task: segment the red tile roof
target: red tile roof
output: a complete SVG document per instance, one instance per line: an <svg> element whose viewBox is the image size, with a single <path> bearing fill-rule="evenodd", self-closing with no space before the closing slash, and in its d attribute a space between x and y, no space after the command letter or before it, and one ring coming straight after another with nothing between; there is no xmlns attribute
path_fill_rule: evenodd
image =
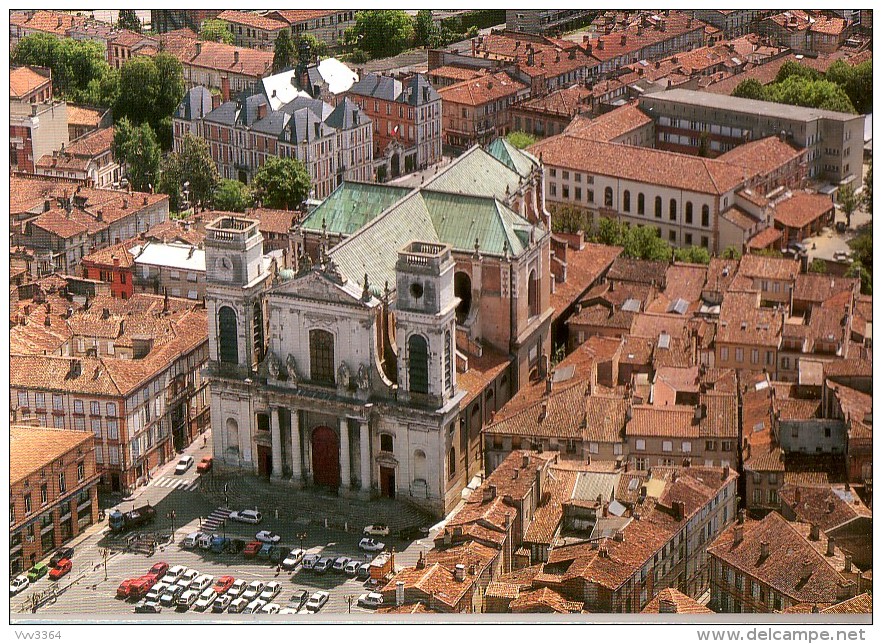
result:
<svg viewBox="0 0 882 644"><path fill-rule="evenodd" d="M10 471L10 484L15 484L47 467L56 460L79 448L85 451L90 449L94 436L92 432L80 431L72 431L20 425L11 425L9 443L10 451L9 461Z"/></svg>
<svg viewBox="0 0 882 644"><path fill-rule="evenodd" d="M29 94L43 85L50 83L50 78L39 73L34 69L28 66L20 66L11 70L9 79L10 85L10 98L20 98Z"/></svg>
<svg viewBox="0 0 882 644"><path fill-rule="evenodd" d="M15 11L10 14L10 23L21 28L44 32L60 36L65 36L67 31L73 27L86 23L86 17L76 16L69 13L47 10L36 10L29 18L27 11Z"/></svg>
<svg viewBox="0 0 882 644"><path fill-rule="evenodd" d="M475 107L508 97L514 97L517 93L527 89L526 85L512 78L506 72L499 72L494 74L463 81L437 90L443 101Z"/></svg>
<svg viewBox="0 0 882 644"><path fill-rule="evenodd" d="M783 231L770 226L757 233L747 241L747 245L749 249L757 250L761 250L776 246L783 235Z"/></svg>
<svg viewBox="0 0 882 644"><path fill-rule="evenodd" d="M637 23L632 23L623 31L618 30L608 34L596 36L590 40L593 47L592 54L601 61L607 61L629 54L634 55L643 48L672 39L678 39L684 34L694 31L704 31L705 23L690 18L684 13L677 11L672 11L668 15L655 22L655 27L639 29ZM661 20L665 20L665 31L659 28ZM601 40L603 44L601 49Z"/></svg>
<svg viewBox="0 0 882 644"><path fill-rule="evenodd" d="M586 107L586 101L593 94L591 90L582 85L575 85L568 88L560 89L543 96L525 101L518 105L519 109L535 111L548 115L557 115L571 117Z"/></svg>
<svg viewBox="0 0 882 644"><path fill-rule="evenodd" d="M299 23L322 18L333 14L339 11L338 9L322 10L317 10L310 9L306 10L275 10L268 15L278 16L292 25Z"/></svg>
<svg viewBox="0 0 882 644"><path fill-rule="evenodd" d="M806 150L795 146L774 136L770 136L737 146L731 150L717 157L718 160L729 162L744 168L749 177L768 175L789 163L807 154Z"/></svg>
<svg viewBox="0 0 882 644"><path fill-rule="evenodd" d="M801 228L823 217L834 210L832 198L828 195L800 191L795 193L788 199L778 202L774 206L773 218L775 222L791 228Z"/></svg>
<svg viewBox="0 0 882 644"><path fill-rule="evenodd" d="M637 129L652 123L652 119L648 116L635 104L629 104L615 109L595 118L590 118L586 116L576 116L563 133L591 140L609 142L616 138L624 136Z"/></svg>
<svg viewBox="0 0 882 644"><path fill-rule="evenodd" d="M800 272L798 260L747 254L743 256L740 261L738 273L748 277L772 280L793 281Z"/></svg>
<svg viewBox="0 0 882 644"><path fill-rule="evenodd" d="M714 614L714 612L687 595L674 588L666 588L653 598L640 613L647 614L666 613L685 614Z"/></svg>
<svg viewBox="0 0 882 644"><path fill-rule="evenodd" d="M233 24L242 25L261 30L268 31L277 31L288 28L288 23L249 12L228 9L220 13L217 17L218 20L222 20Z"/></svg>

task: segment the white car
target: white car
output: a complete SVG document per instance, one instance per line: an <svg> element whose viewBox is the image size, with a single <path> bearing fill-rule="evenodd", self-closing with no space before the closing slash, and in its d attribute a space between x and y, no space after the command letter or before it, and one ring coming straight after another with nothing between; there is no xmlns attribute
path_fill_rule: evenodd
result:
<svg viewBox="0 0 882 644"><path fill-rule="evenodd" d="M306 611L310 613L317 613L327 602L329 598L329 593L325 591L317 591L310 597L305 606Z"/></svg>
<svg viewBox="0 0 882 644"><path fill-rule="evenodd" d="M384 602L381 593L371 592L369 593L365 593L359 596L358 601L358 605L368 608L377 608Z"/></svg>
<svg viewBox="0 0 882 644"><path fill-rule="evenodd" d="M227 594L216 597L212 606L212 612L218 613L222 613L227 611L233 600L233 598Z"/></svg>
<svg viewBox="0 0 882 644"><path fill-rule="evenodd" d="M263 600L256 598L249 603L242 612L246 614L251 614L259 612L267 603Z"/></svg>
<svg viewBox="0 0 882 644"><path fill-rule="evenodd" d="M355 577L362 562L354 559L348 562L344 567L343 571L346 575L351 577Z"/></svg>
<svg viewBox="0 0 882 644"><path fill-rule="evenodd" d="M194 605L195 610L200 611L204 611L210 607L218 596L216 591L211 588L207 588L201 592Z"/></svg>
<svg viewBox="0 0 882 644"><path fill-rule="evenodd" d="M275 598L281 591L282 587L280 583L275 581L270 581L272 582L267 583L262 592L260 593L259 598L263 600L268 602Z"/></svg>
<svg viewBox="0 0 882 644"><path fill-rule="evenodd" d="M283 569L288 570L293 570L303 560L305 552L301 549L297 548L292 550L282 562Z"/></svg>
<svg viewBox="0 0 882 644"><path fill-rule="evenodd" d="M13 596L23 591L30 585L30 581L26 575L22 574L14 578L10 583L10 596Z"/></svg>
<svg viewBox="0 0 882 644"><path fill-rule="evenodd" d="M177 605L178 609L182 609L186 610L194 604L198 597L198 592L194 590L187 590L177 599Z"/></svg>
<svg viewBox="0 0 882 644"><path fill-rule="evenodd" d="M259 612L267 614L278 614L281 609L281 605L274 603L268 603L261 608Z"/></svg>
<svg viewBox="0 0 882 644"><path fill-rule="evenodd" d="M268 543L273 545L278 544L281 540L281 536L268 530L262 530L255 535L255 539L263 543Z"/></svg>
<svg viewBox="0 0 882 644"><path fill-rule="evenodd" d="M199 572L195 569L185 568L184 572L180 576L177 583L187 588L188 588L191 583L199 576Z"/></svg>
<svg viewBox="0 0 882 644"><path fill-rule="evenodd" d="M228 613L242 613L248 604L248 600L242 597L239 597L231 602L227 610Z"/></svg>
<svg viewBox="0 0 882 644"><path fill-rule="evenodd" d="M212 575L204 574L197 577L188 585L188 589L195 590L198 592L201 592L213 584L214 578Z"/></svg>
<svg viewBox="0 0 882 644"><path fill-rule="evenodd" d="M189 455L181 456L175 468L175 474L180 475L184 474L194 463L194 458Z"/></svg>
<svg viewBox="0 0 882 644"><path fill-rule="evenodd" d="M278 614L297 614L298 610L291 607L284 607L279 610Z"/></svg>
<svg viewBox="0 0 882 644"><path fill-rule="evenodd" d="M251 601L259 596L263 590L265 586L263 582L256 580L248 584L246 588L241 597L249 601Z"/></svg>
<svg viewBox="0 0 882 644"><path fill-rule="evenodd" d="M381 523L377 523L372 525L366 526L363 531L363 535L371 537L380 536L384 537L389 535L390 531L388 525Z"/></svg>
<svg viewBox="0 0 882 644"><path fill-rule="evenodd" d="M147 602L154 602L158 603L162 595L169 584L160 581L153 586L149 592L145 595L144 600Z"/></svg>
<svg viewBox="0 0 882 644"><path fill-rule="evenodd" d="M251 524L259 524L262 520L262 514L256 510L247 510L235 511L233 512L227 517L231 520Z"/></svg>
<svg viewBox="0 0 882 644"><path fill-rule="evenodd" d="M187 570L185 566L179 565L175 565L167 570L166 574L161 580L161 582L170 585L177 583L180 578L184 573Z"/></svg>
<svg viewBox="0 0 882 644"><path fill-rule="evenodd" d="M230 596L234 599L240 597L245 590L247 586L247 582L242 579L236 579L232 585L227 591L226 594Z"/></svg>
<svg viewBox="0 0 882 644"><path fill-rule="evenodd" d="M382 552L385 548L385 544L374 539L370 538L364 538L360 540L358 545L359 549L369 552Z"/></svg>
<svg viewBox="0 0 882 644"><path fill-rule="evenodd" d="M304 569L308 570L312 570L317 562L321 559L320 555L315 553L311 553L304 556L301 562Z"/></svg>

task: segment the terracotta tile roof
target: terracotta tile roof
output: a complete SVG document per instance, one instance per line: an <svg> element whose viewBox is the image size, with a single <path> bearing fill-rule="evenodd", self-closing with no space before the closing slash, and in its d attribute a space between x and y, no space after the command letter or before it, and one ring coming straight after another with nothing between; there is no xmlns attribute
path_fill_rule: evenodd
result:
<svg viewBox="0 0 882 644"><path fill-rule="evenodd" d="M50 33L59 36L65 36L67 31L73 27L86 23L86 17L78 16L67 13L48 10L38 10L29 18L26 12L11 12L10 17L10 23L21 28Z"/></svg>
<svg viewBox="0 0 882 644"><path fill-rule="evenodd" d="M101 122L104 112L99 109L83 106L68 104L67 109L69 125L74 125L91 127L97 129Z"/></svg>
<svg viewBox="0 0 882 644"><path fill-rule="evenodd" d="M670 39L677 39L684 34L694 31L704 31L705 23L698 20L692 20L684 13L677 11L671 11L669 15L664 17L665 25L664 32L658 27L660 20L649 20L655 25L638 31L638 22L630 23L624 31L618 29L609 34L593 37L590 42L593 46L593 55L601 61L606 61L630 54L632 58L642 49ZM603 42L602 49L598 40Z"/></svg>
<svg viewBox="0 0 882 644"><path fill-rule="evenodd" d="M682 299L691 304L689 309L694 310L701 298L701 294L707 278L707 266L696 264L688 264L676 262L667 267L664 281L665 285L664 294L668 301L672 302L678 299Z"/></svg>
<svg viewBox="0 0 882 644"><path fill-rule="evenodd" d="M688 614L714 614L711 610L694 599L674 588L666 588L653 598L640 613L647 614L665 613Z"/></svg>
<svg viewBox="0 0 882 644"><path fill-rule="evenodd" d="M485 428L485 433L489 435L498 434L541 438L549 437L577 439L581 437L580 421L583 416L584 385L577 383L551 394L548 398L534 401L529 405L511 412L505 409L501 412L503 419L492 424Z"/></svg>
<svg viewBox="0 0 882 644"><path fill-rule="evenodd" d="M597 395L591 395L585 401L584 417L586 426L584 440L608 443L618 443L622 441L626 422L626 415L629 402L621 397L617 397Z"/></svg>
<svg viewBox="0 0 882 644"><path fill-rule="evenodd" d="M738 399L736 393L716 392L709 392L700 394L700 404L704 405L704 414L699 423L701 437L723 439L732 438L739 439L738 414Z"/></svg>
<svg viewBox="0 0 882 644"><path fill-rule="evenodd" d="M94 437L93 432L63 430L19 425L11 425L9 442L10 454L10 484L14 485L27 477L36 473L57 459L79 448L86 452L91 450Z"/></svg>
<svg viewBox="0 0 882 644"><path fill-rule="evenodd" d="M654 341L649 339L631 335L625 336L620 359L620 364L631 364L639 366L647 366L651 363L654 346Z"/></svg>
<svg viewBox="0 0 882 644"><path fill-rule="evenodd" d="M220 13L216 19L239 25L244 25L249 27L266 31L277 31L289 27L288 23L272 19L268 17L249 12L228 9Z"/></svg>
<svg viewBox="0 0 882 644"><path fill-rule="evenodd" d="M749 239L747 243L748 248L754 250L763 250L778 245L779 240L783 237L782 231L771 226L762 230Z"/></svg>
<svg viewBox="0 0 882 644"><path fill-rule="evenodd" d="M268 233L286 236L295 218L299 217L301 213L298 211L282 210L259 207L252 210L250 215L258 219L260 222L259 228L262 233Z"/></svg>
<svg viewBox="0 0 882 644"><path fill-rule="evenodd" d="M736 205L735 205L722 212L721 215L726 220L745 231L749 230L757 225L760 222L752 216L746 211Z"/></svg>
<svg viewBox="0 0 882 644"><path fill-rule="evenodd" d="M513 96L526 89L527 85L515 80L503 71L494 74L463 81L437 90L443 101L475 107L494 101Z"/></svg>
<svg viewBox="0 0 882 644"><path fill-rule="evenodd" d="M868 377L872 376L872 361L862 358L845 358L840 360L833 360L825 363L824 370L825 376L834 378L839 377Z"/></svg>
<svg viewBox="0 0 882 644"><path fill-rule="evenodd" d="M833 211L834 207L831 196L814 193L797 192L788 199L778 202L774 206L773 218L776 222L788 227L801 228Z"/></svg>
<svg viewBox="0 0 882 644"><path fill-rule="evenodd" d="M663 289L666 285L664 276L668 266L668 262L636 259L619 255L614 261L607 274L607 279L611 281L634 282L648 284L655 284Z"/></svg>
<svg viewBox="0 0 882 644"><path fill-rule="evenodd" d="M784 318L783 313L777 310L759 307L758 294L729 291L724 296L720 311L719 324L716 337L717 343L736 344L751 346L777 348L780 344Z"/></svg>
<svg viewBox="0 0 882 644"><path fill-rule="evenodd" d="M793 281L800 272L799 261L794 259L779 258L748 254L741 257L738 273L747 277L772 280L786 280Z"/></svg>
<svg viewBox="0 0 882 644"><path fill-rule="evenodd" d="M524 535L523 542L530 544L551 545L560 527L563 516L563 502L570 498L579 475L579 471L569 471L561 469L555 466L545 480L542 488L543 496Z"/></svg>
<svg viewBox="0 0 882 644"><path fill-rule="evenodd" d="M321 10L308 9L306 10L275 10L269 15L277 16L281 18L292 25L298 23L322 18L336 13L339 9Z"/></svg>
<svg viewBox="0 0 882 644"><path fill-rule="evenodd" d="M621 247L608 246L600 244L585 243L581 250L570 247L566 250L567 273L565 282L555 282L555 289L551 296L551 305L557 316L562 313L581 296L587 286L599 279L623 250Z"/></svg>
<svg viewBox="0 0 882 644"><path fill-rule="evenodd" d="M549 588L540 588L540 589L522 592L519 597L510 603L509 608L511 613L555 613L559 614L582 613L583 603L570 601L559 593Z"/></svg>
<svg viewBox="0 0 882 644"><path fill-rule="evenodd" d="M766 207L771 202L763 195L755 192L751 189L745 188L736 193L737 196L753 204L762 208Z"/></svg>
<svg viewBox="0 0 882 644"><path fill-rule="evenodd" d="M810 27L810 31L824 34L841 36L846 28L847 24L845 19L836 17L831 17L821 13L817 13L813 16L814 20Z"/></svg>
<svg viewBox="0 0 882 644"><path fill-rule="evenodd" d="M648 148L587 140L579 136L563 133L537 142L528 149L534 155L541 158L546 165L559 167L587 173L647 183L713 195L721 195L744 183L743 170L735 165L720 161Z"/></svg>
<svg viewBox="0 0 882 644"><path fill-rule="evenodd" d="M852 582L844 575L841 561L845 558L837 547L835 557L825 557L827 537L822 532L819 541L813 542L808 539L809 525L789 522L776 512L772 512L760 521L748 520L742 525L732 523L708 548L708 553L719 558L727 564L760 581L796 602L836 602L842 586ZM734 544L735 530L740 527L744 533L740 543ZM767 542L770 546L767 557L761 557L761 542ZM803 565L811 574L803 579Z"/></svg>
<svg viewBox="0 0 882 644"><path fill-rule="evenodd" d="M581 311L572 315L567 321L567 326L587 326L598 327L612 331L626 331L630 329L635 315L635 312L624 311L620 309L616 310L607 305L599 304L583 307Z"/></svg>
<svg viewBox="0 0 882 644"><path fill-rule="evenodd" d="M114 127L109 127L90 132L71 142L65 149L65 153L75 156L94 157L104 153L110 150L113 144L114 136Z"/></svg>
<svg viewBox="0 0 882 644"><path fill-rule="evenodd" d="M475 564L481 571L494 562L500 555L500 550L472 541L467 542L449 547L442 550L432 549L426 553L426 564L439 563L452 570L458 564L470 565Z"/></svg>
<svg viewBox="0 0 882 644"><path fill-rule="evenodd" d="M485 596L496 598L515 599L519 596L519 589L518 585L514 584L505 583L497 581L492 581L487 586L485 592Z"/></svg>
<svg viewBox="0 0 882 644"><path fill-rule="evenodd" d="M183 64L198 67L238 74L258 79L270 73L274 54L273 52L233 46L222 43L206 41L201 43L201 51L197 53L194 43L191 47L185 45L180 55L167 47L168 51L180 59ZM238 54L238 62L235 61Z"/></svg>
<svg viewBox="0 0 882 644"><path fill-rule="evenodd" d="M820 399L800 399L775 397L773 406L776 414L779 420L789 421L796 420L807 420L815 418L820 418L821 410L821 403Z"/></svg>
<svg viewBox="0 0 882 644"><path fill-rule="evenodd" d="M825 386L828 390L832 390L839 404L846 421L850 420L863 422L867 415L872 413L872 396L850 387L827 380Z"/></svg>
<svg viewBox="0 0 882 644"><path fill-rule="evenodd" d="M681 405L669 405L664 407L643 404L632 406L632 419L627 422L625 432L627 436L652 437L699 438L699 425L693 422L694 418L694 411L691 406Z"/></svg>
<svg viewBox="0 0 882 644"><path fill-rule="evenodd" d="M38 305L30 301L20 301L17 311L10 314L11 322L16 325L9 330L10 353L34 355L61 355L73 336L68 324L60 315L47 313L45 305ZM30 315L24 315L24 305L30 306ZM65 311L58 306L52 310L59 311ZM68 303L64 301L55 303L61 305ZM27 323L22 325L26 318ZM47 317L49 322L46 326Z"/></svg>
<svg viewBox="0 0 882 644"><path fill-rule="evenodd" d="M557 90L546 95L528 100L517 105L518 109L540 112L544 114L571 117L587 106L587 99L592 95L592 91L583 85L575 85L571 87Z"/></svg>
<svg viewBox="0 0 882 644"><path fill-rule="evenodd" d="M821 613L830 614L872 614L872 593L863 593L863 594L833 605L820 611Z"/></svg>
<svg viewBox="0 0 882 644"><path fill-rule="evenodd" d="M461 582L455 578L454 571L441 564L435 563L421 569L415 567L405 568L395 574L389 582L379 591L385 594L394 593L398 582L403 582L406 594L409 588L416 589L426 596L449 607L454 607L473 586L475 580L474 576L469 574L468 566L464 578Z"/></svg>
<svg viewBox="0 0 882 644"><path fill-rule="evenodd" d="M667 334L673 339L681 339L686 337L689 320L684 316L675 314L659 313L642 313L635 316L634 322L631 328L631 336L638 338L647 338L657 342L662 334Z"/></svg>
<svg viewBox="0 0 882 644"><path fill-rule="evenodd" d="M706 285L705 290L720 293L725 292L736 276L738 265L738 260L713 257L708 266Z"/></svg>
<svg viewBox="0 0 882 644"><path fill-rule="evenodd" d="M699 366L693 366L686 368L664 367L657 369L654 378L654 382L663 382L676 391L699 393Z"/></svg>
<svg viewBox="0 0 882 644"><path fill-rule="evenodd" d="M798 521L818 525L823 531L829 531L860 517L871 518L873 513L863 503L854 491L840 486L814 486L786 484L779 491L780 499L793 513Z"/></svg>
<svg viewBox="0 0 882 644"><path fill-rule="evenodd" d="M485 34L476 49L475 56L481 58L485 57L517 64L519 73L531 77L542 77L549 79L571 72L596 66L598 62L596 58L588 55L574 43L545 37L533 37L505 34ZM532 51L533 65L529 64L529 51Z"/></svg>
<svg viewBox="0 0 882 644"><path fill-rule="evenodd" d="M10 85L10 98L20 98L29 94L41 86L50 82L50 78L39 73L32 68L27 66L20 66L11 70L9 79Z"/></svg>
<svg viewBox="0 0 882 644"><path fill-rule="evenodd" d="M787 164L801 157L806 154L806 150L798 148L785 141L781 141L777 136L770 136L737 146L731 150L717 157L718 160L727 161L745 169L749 176L765 176L770 174Z"/></svg>
<svg viewBox="0 0 882 644"><path fill-rule="evenodd" d="M806 11L798 10L790 10L770 16L766 20L773 22L781 28L791 31L802 31L808 28L812 24L812 19Z"/></svg>
<svg viewBox="0 0 882 644"><path fill-rule="evenodd" d="M133 266L134 262L134 257L128 250L131 246L136 245L138 241L137 239L131 239L93 252L86 255L82 258L83 262L91 263L106 266L116 266L115 261L119 261L118 266L124 268Z"/></svg>
<svg viewBox="0 0 882 644"><path fill-rule="evenodd" d="M459 81L474 79L487 73L486 70L459 67L448 65L443 65L430 70L426 73L429 75Z"/></svg>
<svg viewBox="0 0 882 644"><path fill-rule="evenodd" d="M81 210L75 208L68 217L63 208L55 208L44 213L32 221L31 225L46 231L63 239L67 239L90 232L94 232L98 230L94 225L95 221Z"/></svg>

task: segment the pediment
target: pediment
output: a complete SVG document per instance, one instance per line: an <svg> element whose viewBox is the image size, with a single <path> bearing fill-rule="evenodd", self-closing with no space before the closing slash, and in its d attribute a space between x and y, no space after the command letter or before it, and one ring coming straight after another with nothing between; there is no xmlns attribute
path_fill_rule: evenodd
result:
<svg viewBox="0 0 882 644"><path fill-rule="evenodd" d="M341 280L318 270L312 270L300 274L277 286L272 290L273 295L278 295L340 304L365 306L366 302L361 298L362 288L352 281L345 278Z"/></svg>

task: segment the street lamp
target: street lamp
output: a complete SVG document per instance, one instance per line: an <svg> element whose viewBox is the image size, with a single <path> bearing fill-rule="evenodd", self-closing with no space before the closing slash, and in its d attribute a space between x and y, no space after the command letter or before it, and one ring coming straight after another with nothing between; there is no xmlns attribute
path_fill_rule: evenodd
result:
<svg viewBox="0 0 882 644"><path fill-rule="evenodd" d="M347 600L348 611L351 615L351 607L354 597L355 596L350 594L345 596L346 602Z"/></svg>
<svg viewBox="0 0 882 644"><path fill-rule="evenodd" d="M301 532L296 535L300 542L300 549L303 550L304 541L307 537L307 533L305 532Z"/></svg>
<svg viewBox="0 0 882 644"><path fill-rule="evenodd" d="M175 510L171 510L167 515L167 517L171 523L171 543L174 543L175 530L174 526L174 522L176 518L176 514Z"/></svg>
<svg viewBox="0 0 882 644"><path fill-rule="evenodd" d="M104 578L105 582L108 578L107 567L108 549L104 547L101 551L101 554L103 558L104 570L105 576Z"/></svg>

